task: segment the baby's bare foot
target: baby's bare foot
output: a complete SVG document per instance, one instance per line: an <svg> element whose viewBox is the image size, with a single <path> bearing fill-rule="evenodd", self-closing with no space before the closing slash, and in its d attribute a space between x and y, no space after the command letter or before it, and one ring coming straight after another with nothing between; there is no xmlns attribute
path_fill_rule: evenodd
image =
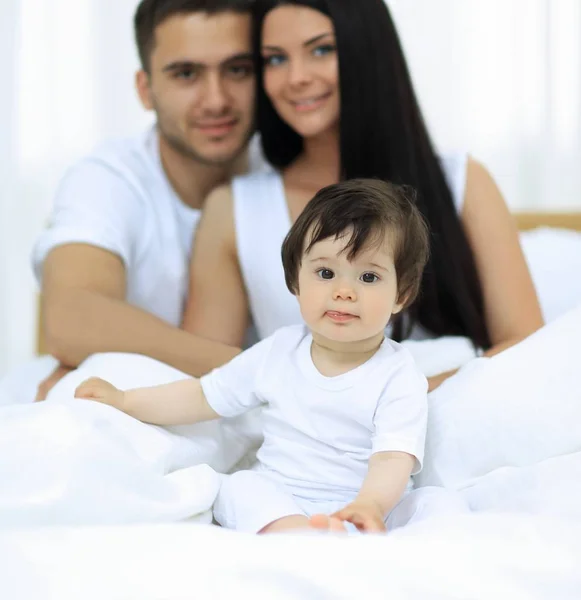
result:
<svg viewBox="0 0 581 600"><path fill-rule="evenodd" d="M332 532L347 533L347 530L343 522L337 518L322 514L312 515L309 522L312 527L316 529Z"/></svg>

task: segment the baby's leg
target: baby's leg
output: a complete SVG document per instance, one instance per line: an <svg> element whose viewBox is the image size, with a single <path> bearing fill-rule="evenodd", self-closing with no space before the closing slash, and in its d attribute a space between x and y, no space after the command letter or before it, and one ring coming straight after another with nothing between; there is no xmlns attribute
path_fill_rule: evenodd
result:
<svg viewBox="0 0 581 600"><path fill-rule="evenodd" d="M334 517L329 516L324 514L315 514L310 518L309 522L311 526L316 529L323 530L327 530L332 532L336 532L347 533L348 531L343 521Z"/></svg>
<svg viewBox="0 0 581 600"><path fill-rule="evenodd" d="M277 533L301 530L312 530L347 533L347 530L342 522L338 519L324 515L315 515L310 518L303 515L292 515L276 520L265 527L258 533Z"/></svg>
<svg viewBox="0 0 581 600"><path fill-rule="evenodd" d="M214 516L217 522L226 528L253 533L275 533L304 530L321 530L345 532L345 528L339 520L320 515L321 519L312 522L287 488L271 479L264 473L253 471L240 471L224 478L214 506Z"/></svg>
<svg viewBox="0 0 581 600"><path fill-rule="evenodd" d="M309 529L308 518L295 501L291 493L282 485L274 481L263 473L252 471L240 471L229 476L224 476L220 490L214 506L214 516L217 522L230 529L252 533L263 533L293 529Z"/></svg>

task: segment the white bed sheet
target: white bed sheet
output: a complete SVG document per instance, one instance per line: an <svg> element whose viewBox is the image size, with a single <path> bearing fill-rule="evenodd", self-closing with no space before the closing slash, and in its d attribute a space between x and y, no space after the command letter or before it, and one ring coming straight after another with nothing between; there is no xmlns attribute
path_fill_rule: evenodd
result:
<svg viewBox="0 0 581 600"><path fill-rule="evenodd" d="M337 537L321 534L254 536L226 531L213 526L175 525L99 528L51 529L9 533L0 537L0 597L12 600L138 600L166 600L243 598L257 600L356 600L439 600L450 599L571 600L581 598L581 525L566 521L512 515L484 514L420 523L384 536Z"/></svg>

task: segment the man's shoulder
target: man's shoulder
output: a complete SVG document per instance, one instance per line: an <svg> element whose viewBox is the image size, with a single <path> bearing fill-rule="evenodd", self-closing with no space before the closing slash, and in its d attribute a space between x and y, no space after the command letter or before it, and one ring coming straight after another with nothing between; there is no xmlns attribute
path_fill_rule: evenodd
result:
<svg viewBox="0 0 581 600"><path fill-rule="evenodd" d="M108 138L97 143L94 148L69 167L65 175L65 179L75 176L85 178L90 181L91 177L101 179L110 177L116 181L123 181L131 187L143 189L150 189L163 175L161 167L156 164L155 155L152 147L154 132L151 128L146 131L132 136Z"/></svg>
<svg viewBox="0 0 581 600"><path fill-rule="evenodd" d="M143 132L129 136L123 136L108 138L97 143L91 151L82 158L80 162L97 162L114 169L129 169L136 170L145 169L150 170L154 162L154 155L151 151L155 133L151 128Z"/></svg>

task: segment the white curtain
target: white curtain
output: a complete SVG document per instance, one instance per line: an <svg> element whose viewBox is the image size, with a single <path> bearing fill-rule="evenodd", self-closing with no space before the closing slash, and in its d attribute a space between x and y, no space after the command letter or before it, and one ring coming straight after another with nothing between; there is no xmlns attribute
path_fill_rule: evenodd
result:
<svg viewBox="0 0 581 600"><path fill-rule="evenodd" d="M576 0L388 0L397 21L417 89L430 127L439 146L467 149L490 168L500 185L511 207L515 209L548 210L581 210L581 53L581 2Z"/></svg>
<svg viewBox="0 0 581 600"><path fill-rule="evenodd" d="M399 28L423 109L439 148L465 148L490 168L513 209L581 210L581 1L573 0L388 0ZM4 87L0 102L0 373L34 355L36 328L36 290L29 266L30 249L46 219L56 186L65 168L101 138L137 131L152 119L140 109L133 87L133 75L137 62L130 21L138 0L0 0L0 70Z"/></svg>

